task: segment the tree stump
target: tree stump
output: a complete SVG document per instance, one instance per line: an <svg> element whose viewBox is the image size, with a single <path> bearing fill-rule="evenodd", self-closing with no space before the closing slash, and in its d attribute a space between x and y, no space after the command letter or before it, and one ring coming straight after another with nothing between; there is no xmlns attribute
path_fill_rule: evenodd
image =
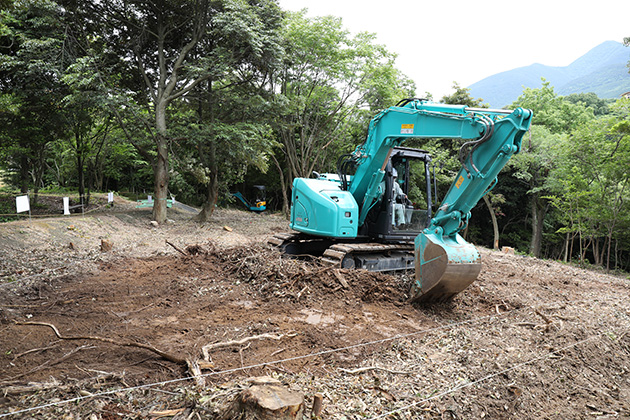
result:
<svg viewBox="0 0 630 420"><path fill-rule="evenodd" d="M299 393L290 391L277 380L270 377L257 377L249 380L251 386L240 393L232 402L221 416L221 420L291 420L302 419L304 411L304 396Z"/></svg>
<svg viewBox="0 0 630 420"><path fill-rule="evenodd" d="M112 250L113 248L113 244L111 241L104 239L102 239L101 242L101 251L104 252L108 252Z"/></svg>

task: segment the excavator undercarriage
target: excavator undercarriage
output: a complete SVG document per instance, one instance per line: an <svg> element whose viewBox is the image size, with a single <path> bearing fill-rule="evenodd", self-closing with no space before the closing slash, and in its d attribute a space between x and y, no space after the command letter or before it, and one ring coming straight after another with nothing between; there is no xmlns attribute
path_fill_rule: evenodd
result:
<svg viewBox="0 0 630 420"><path fill-rule="evenodd" d="M414 270L414 244L386 244L375 242L337 242L327 239L315 238L296 233L280 233L269 239L268 243L281 249L284 254L297 256L304 255L320 257L321 262L327 265L350 269L363 269L382 272L408 270Z"/></svg>

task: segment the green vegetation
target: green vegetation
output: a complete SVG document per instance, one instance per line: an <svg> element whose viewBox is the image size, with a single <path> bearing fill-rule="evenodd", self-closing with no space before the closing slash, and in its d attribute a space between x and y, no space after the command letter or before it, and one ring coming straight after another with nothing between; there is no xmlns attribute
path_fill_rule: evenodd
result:
<svg viewBox="0 0 630 420"><path fill-rule="evenodd" d="M269 208L288 211L292 179L316 171L333 171L337 158L363 140L370 117L403 98L415 96L415 84L396 68L394 55L370 33L350 34L337 17L308 18L303 12L284 12L274 0L180 0L150 1L24 0L9 2L0 13L0 170L4 184L22 193L29 191L35 200L42 191L79 193L87 202L94 191L123 191L133 198L152 194L156 201L153 217L160 222L166 220L166 198L175 195L177 200L202 207L199 220L208 220L217 204L231 202L230 190L246 192L251 184L266 184ZM514 105L534 109L534 122L530 134L524 138L522 150L502 172L498 185L474 212L467 234L474 243L489 246L506 245L535 256L591 264L610 269L630 269L630 100L602 100L593 93L559 96L550 82L544 81L540 89L525 89ZM456 157L460 144L449 139L410 144L428 149L435 158L439 197L443 197L460 165ZM455 93L440 100L480 107L484 100L471 98L469 90L454 84ZM14 202L12 196L0 200L0 213L14 213Z"/></svg>

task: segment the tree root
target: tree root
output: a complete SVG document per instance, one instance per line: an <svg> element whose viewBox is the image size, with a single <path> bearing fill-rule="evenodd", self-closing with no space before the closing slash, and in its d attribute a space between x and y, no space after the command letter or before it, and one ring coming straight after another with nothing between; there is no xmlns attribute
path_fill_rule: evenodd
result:
<svg viewBox="0 0 630 420"><path fill-rule="evenodd" d="M51 328L59 339L64 340L88 340L104 342L123 347L132 347L144 349L150 351L171 362L182 365L187 366L188 362L186 358L182 358L178 356L165 352L147 344L132 342L124 342L104 337L92 336L62 336L55 325L49 323L29 321L31 322L16 322L17 325L26 325L45 326Z"/></svg>

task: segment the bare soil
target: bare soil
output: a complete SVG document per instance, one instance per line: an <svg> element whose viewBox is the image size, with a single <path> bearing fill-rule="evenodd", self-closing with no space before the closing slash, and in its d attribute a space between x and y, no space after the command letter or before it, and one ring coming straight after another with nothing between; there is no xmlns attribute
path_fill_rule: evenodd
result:
<svg viewBox="0 0 630 420"><path fill-rule="evenodd" d="M409 303L407 294L413 273L391 275L326 268L315 261L287 260L265 245L267 237L288 229L286 220L277 215L218 209L211 224L192 223L189 209L170 209L168 224L152 227L150 209L135 209L133 203L118 199L114 207L76 216L0 224L0 417L85 419L214 418L252 376L270 375L305 395L307 408L316 392L324 396L323 418L340 419L406 418L423 419L630 419L630 281L625 276L612 276L564 264L482 249L483 269L478 281L447 304L420 306ZM192 380L186 361L204 361L203 346L212 345L202 376ZM112 244L112 251L101 251L102 240Z"/></svg>

